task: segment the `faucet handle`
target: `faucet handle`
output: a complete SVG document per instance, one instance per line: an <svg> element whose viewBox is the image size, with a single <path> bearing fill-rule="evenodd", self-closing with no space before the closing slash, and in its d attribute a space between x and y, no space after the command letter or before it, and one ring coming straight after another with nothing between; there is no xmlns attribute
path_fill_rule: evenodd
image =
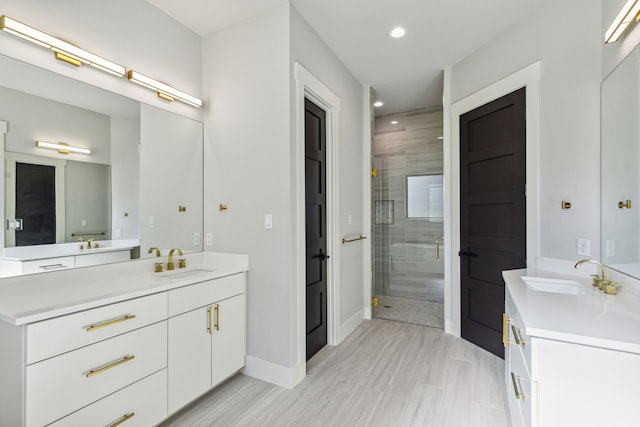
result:
<svg viewBox="0 0 640 427"><path fill-rule="evenodd" d="M592 286L600 288L602 280L602 277L598 274L594 274L590 276L594 278L593 279Z"/></svg>
<svg viewBox="0 0 640 427"><path fill-rule="evenodd" d="M608 281L604 281L603 283L604 289L605 294L610 295L616 295L617 293L617 282Z"/></svg>

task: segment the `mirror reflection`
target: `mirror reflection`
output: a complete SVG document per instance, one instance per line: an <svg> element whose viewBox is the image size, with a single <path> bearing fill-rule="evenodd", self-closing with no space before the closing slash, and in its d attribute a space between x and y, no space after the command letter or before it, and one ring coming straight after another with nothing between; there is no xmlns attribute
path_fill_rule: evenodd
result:
<svg viewBox="0 0 640 427"><path fill-rule="evenodd" d="M638 213L638 204L640 192L640 175L638 169L640 158L640 128L637 123L640 112L640 48L636 47L614 71L603 81L601 99L602 131L601 140L601 213L602 217L601 246L602 261L606 266L640 279L640 217Z"/></svg>
<svg viewBox="0 0 640 427"><path fill-rule="evenodd" d="M74 255L77 261L73 266L85 265L89 257L75 256L87 254L88 239L101 244L89 246L91 250L125 249L135 257L146 256L147 248L155 245L165 252L177 246L186 251L202 251L202 166L203 136L202 123L121 96L104 90L4 56L0 56L0 132L6 123L6 133L0 133L0 142L4 135L5 161L4 233L0 234L5 250L0 265L0 275L25 273L26 269L6 268L7 264L24 262L38 258ZM89 149L91 153L37 147L36 140Z"/></svg>

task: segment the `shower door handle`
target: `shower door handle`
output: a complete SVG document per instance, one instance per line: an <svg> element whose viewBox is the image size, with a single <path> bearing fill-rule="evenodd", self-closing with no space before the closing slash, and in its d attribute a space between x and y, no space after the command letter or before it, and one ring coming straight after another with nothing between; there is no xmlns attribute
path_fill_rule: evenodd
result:
<svg viewBox="0 0 640 427"><path fill-rule="evenodd" d="M321 250L321 252L317 255L313 256L319 258L324 261L325 260L331 257L329 255L325 253Z"/></svg>
<svg viewBox="0 0 640 427"><path fill-rule="evenodd" d="M472 257L476 257L479 255L466 251L459 251L458 254L460 256L467 256Z"/></svg>
<svg viewBox="0 0 640 427"><path fill-rule="evenodd" d="M440 245L439 241L436 240L435 243L435 260L436 262L439 261L440 257Z"/></svg>

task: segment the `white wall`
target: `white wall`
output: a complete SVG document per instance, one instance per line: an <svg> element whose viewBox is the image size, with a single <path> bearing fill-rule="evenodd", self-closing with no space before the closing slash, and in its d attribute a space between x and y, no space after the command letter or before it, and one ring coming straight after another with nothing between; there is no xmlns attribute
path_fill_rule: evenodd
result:
<svg viewBox="0 0 640 427"><path fill-rule="evenodd" d="M515 23L511 30L478 50L451 68L451 99L455 102L539 60L542 62L542 76L540 84L540 145L539 149L540 221L540 255L545 257L576 260L576 238L586 238L591 240L591 258L599 258L600 198L599 164L600 132L600 84L602 76L602 37L601 33L602 11L599 5L585 5L581 0L562 0L552 2L523 22ZM571 210L560 210L561 199L572 202Z"/></svg>
<svg viewBox="0 0 640 427"><path fill-rule="evenodd" d="M45 2L37 0L0 0L0 13L43 31L124 66L155 78L196 96L201 95L201 41L200 37L143 0L111 0L107 2L95 0L66 0L62 2ZM4 32L0 32L0 54L4 54L109 90L152 105L194 118L200 119L200 110L179 102L168 103L158 99L155 92L130 82L125 78L118 78L88 66L77 68L55 59L51 51Z"/></svg>
<svg viewBox="0 0 640 427"><path fill-rule="evenodd" d="M112 240L129 239L140 239L140 157L139 153L140 139L140 118L127 118L111 117L111 177L112 199ZM115 233L119 229L119 238Z"/></svg>
<svg viewBox="0 0 640 427"><path fill-rule="evenodd" d="M249 255L251 266L247 278L247 351L249 356L283 367L292 366L290 303L293 283L292 266L292 227L289 82L289 8L285 5L227 28L203 39L203 69L205 97L211 100L204 110L205 136L205 232L213 233L213 244L205 250L245 253ZM264 230L264 216L267 212L273 215L273 230ZM219 204L227 204L228 210L223 212L218 209Z"/></svg>
<svg viewBox="0 0 640 427"><path fill-rule="evenodd" d="M290 36L291 50L291 74L295 61L300 63L335 94L339 97L341 102L337 148L338 168L337 172L339 193L338 205L339 209L336 221L336 237L339 241L344 237L350 239L361 234L371 237L369 229L365 229L363 223L363 177L366 172L363 169L363 128L364 114L362 102L364 94L364 88L321 39L293 6L291 6ZM364 246L372 244L370 240L341 245L339 254L335 254L334 261L339 267L337 280L340 288L339 301L339 324L347 329L339 335L350 333L348 324L363 318L363 278ZM292 144L301 144L295 137L295 101L291 101ZM291 93L294 94L295 80L292 79ZM347 220L351 214L351 223Z"/></svg>

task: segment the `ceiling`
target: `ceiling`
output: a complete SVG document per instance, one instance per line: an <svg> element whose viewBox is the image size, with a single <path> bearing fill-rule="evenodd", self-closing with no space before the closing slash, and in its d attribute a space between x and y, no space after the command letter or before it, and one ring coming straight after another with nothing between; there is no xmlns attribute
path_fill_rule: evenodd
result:
<svg viewBox="0 0 640 427"><path fill-rule="evenodd" d="M384 106L376 110L378 116L442 105L443 68L456 64L483 45L506 31L552 0L290 0L295 7L360 82L373 87L377 98L384 101ZM146 0L201 36L205 36L284 3L289 0L151 0ZM387 33L395 24L408 27L408 35L401 39L391 39Z"/></svg>

